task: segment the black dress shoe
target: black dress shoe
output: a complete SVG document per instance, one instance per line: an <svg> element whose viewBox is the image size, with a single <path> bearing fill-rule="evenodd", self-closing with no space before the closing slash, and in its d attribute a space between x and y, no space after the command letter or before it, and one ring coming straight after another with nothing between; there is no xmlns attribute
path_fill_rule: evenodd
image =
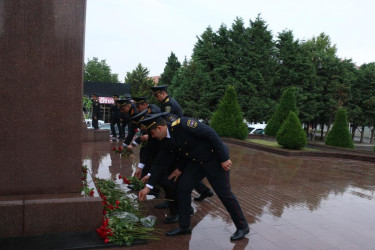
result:
<svg viewBox="0 0 375 250"><path fill-rule="evenodd" d="M203 193L198 197L193 199L196 201L202 201L206 198L208 197L212 197L214 195L212 191L213 190L209 190L209 191Z"/></svg>
<svg viewBox="0 0 375 250"><path fill-rule="evenodd" d="M168 201L165 201L161 203L155 205L155 208L160 209L165 209L170 207L170 205Z"/></svg>
<svg viewBox="0 0 375 250"><path fill-rule="evenodd" d="M242 238L246 237L244 236L250 232L250 230L248 226L244 229L237 229L235 233L231 236L230 240L234 241L244 239Z"/></svg>
<svg viewBox="0 0 375 250"><path fill-rule="evenodd" d="M187 234L191 234L191 229L190 227L184 228L181 227L177 228L173 230L168 231L166 234L166 236L174 236Z"/></svg>
<svg viewBox="0 0 375 250"><path fill-rule="evenodd" d="M179 215L178 214L176 215L171 215L166 218L165 217L164 223L167 224L172 224L178 222L179 219Z"/></svg>
<svg viewBox="0 0 375 250"><path fill-rule="evenodd" d="M190 207L190 215L194 215L194 211L195 212L193 207Z"/></svg>

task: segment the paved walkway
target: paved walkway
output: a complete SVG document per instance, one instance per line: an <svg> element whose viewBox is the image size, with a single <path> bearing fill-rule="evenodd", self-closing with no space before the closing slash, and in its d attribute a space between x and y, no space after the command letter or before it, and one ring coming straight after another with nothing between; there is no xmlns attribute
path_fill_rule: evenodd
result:
<svg viewBox="0 0 375 250"><path fill-rule="evenodd" d="M146 245L134 246L130 249L272 249L375 249L375 163L331 158L299 157L287 157L246 148L232 144L228 144L233 164L231 172L231 181L232 189L240 203L250 226L251 231L244 240L232 243L229 239L235 228L225 209L216 195L201 202L192 202L196 212L192 218L193 234L175 237L167 237L162 233L159 241L151 241ZM103 178L115 178L117 174L130 175L132 171L131 159L121 159L112 152L112 147L119 143L85 143L83 149L84 163L91 167L94 175ZM164 232L178 225L166 225L161 222L168 210L159 210L152 208L159 201L145 201L149 213L158 217L157 228Z"/></svg>

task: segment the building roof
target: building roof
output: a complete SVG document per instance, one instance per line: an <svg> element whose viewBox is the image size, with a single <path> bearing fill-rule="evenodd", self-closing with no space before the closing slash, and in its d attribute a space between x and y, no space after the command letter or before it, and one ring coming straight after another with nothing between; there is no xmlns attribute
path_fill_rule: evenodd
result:
<svg viewBox="0 0 375 250"><path fill-rule="evenodd" d="M112 97L114 93L115 94L122 96L126 94L130 94L131 92L131 84L125 83L119 83L99 82L84 82L83 94L89 96L93 95L92 94L92 93L96 93L99 97Z"/></svg>
<svg viewBox="0 0 375 250"><path fill-rule="evenodd" d="M159 81L160 76L150 76L152 77L148 77L153 80L155 80L153 81L157 84Z"/></svg>

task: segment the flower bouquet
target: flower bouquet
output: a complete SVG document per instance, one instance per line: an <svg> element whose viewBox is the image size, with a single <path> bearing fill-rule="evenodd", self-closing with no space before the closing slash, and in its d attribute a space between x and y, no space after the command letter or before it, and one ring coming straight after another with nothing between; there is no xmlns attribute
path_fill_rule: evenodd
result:
<svg viewBox="0 0 375 250"><path fill-rule="evenodd" d="M136 198L132 198L126 194L126 192L122 190L118 184L111 180L95 179L96 186L102 200L104 218L101 227L96 230L105 243L112 243L129 246L135 241L153 239L158 239L155 235L155 233L160 233L154 228L155 222L155 217L150 216L144 217L142 214L142 210Z"/></svg>
<svg viewBox="0 0 375 250"><path fill-rule="evenodd" d="M120 154L122 158L127 158L133 153L131 152L130 152L127 150L126 149L124 150L123 146L120 146L117 148L114 146L112 150L116 153Z"/></svg>
<svg viewBox="0 0 375 250"><path fill-rule="evenodd" d="M145 183L144 183L136 177L135 176L129 177L122 177L120 174L118 177L119 179L123 179L123 183L133 186L130 188L135 191L139 191L143 189L145 187Z"/></svg>
<svg viewBox="0 0 375 250"><path fill-rule="evenodd" d="M81 181L81 193L85 196L91 196L91 198L94 194L94 188L91 188L91 190L88 186L87 179L88 169L86 165L84 165L82 166Z"/></svg>

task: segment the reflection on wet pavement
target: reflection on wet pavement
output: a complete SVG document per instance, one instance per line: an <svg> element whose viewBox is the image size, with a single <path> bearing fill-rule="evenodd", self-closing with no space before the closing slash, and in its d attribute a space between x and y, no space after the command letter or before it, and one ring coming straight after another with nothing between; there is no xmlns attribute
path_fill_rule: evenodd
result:
<svg viewBox="0 0 375 250"><path fill-rule="evenodd" d="M375 164L373 163L332 158L298 157L286 157L242 147L228 143L233 164L231 171L231 183L233 192L239 201L250 226L251 232L245 239L237 242L230 242L229 238L236 229L225 209L216 196L209 198L202 202L192 201L196 212L192 218L193 233L189 235L174 237L167 237L161 234L160 241L151 241L147 245L133 246L133 249L289 249L374 249L375 243ZM93 174L98 177L115 179L118 173L124 176L131 175L138 158L122 159L112 151L112 147L120 145L115 143L84 143L83 148L84 163L91 167ZM149 213L158 216L157 227L164 231L172 229L179 225L166 225L161 222L168 210L155 210L153 206L161 200L143 202Z"/></svg>

